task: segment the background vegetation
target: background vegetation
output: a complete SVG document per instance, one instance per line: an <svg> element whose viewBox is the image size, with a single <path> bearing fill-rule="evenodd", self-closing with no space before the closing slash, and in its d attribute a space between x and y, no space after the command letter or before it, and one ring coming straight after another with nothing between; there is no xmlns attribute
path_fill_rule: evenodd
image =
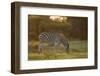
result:
<svg viewBox="0 0 100 76"><path fill-rule="evenodd" d="M31 60L38 60L43 59L41 60L48 59L63 59L67 58L65 59L81 58L87 58L88 51L87 50L87 36L88 32L87 34L88 29L87 24L87 19L88 21L87 17L76 17L54 16L49 16L33 15L28 15L28 59ZM56 32L63 33L68 41L69 41L70 51L70 53L68 54L64 51L63 47L59 46L61 47L55 49L51 47L48 47L44 49L43 53L39 54L38 51L38 46L39 42L38 37L41 32Z"/></svg>

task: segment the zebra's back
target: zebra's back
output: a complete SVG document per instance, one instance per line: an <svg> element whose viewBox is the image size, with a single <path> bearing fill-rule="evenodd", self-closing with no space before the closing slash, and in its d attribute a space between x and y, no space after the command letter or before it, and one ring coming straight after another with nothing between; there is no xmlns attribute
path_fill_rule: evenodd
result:
<svg viewBox="0 0 100 76"><path fill-rule="evenodd" d="M39 35L39 40L43 42L55 42L56 39L59 40L59 35L57 33L53 32L44 32Z"/></svg>

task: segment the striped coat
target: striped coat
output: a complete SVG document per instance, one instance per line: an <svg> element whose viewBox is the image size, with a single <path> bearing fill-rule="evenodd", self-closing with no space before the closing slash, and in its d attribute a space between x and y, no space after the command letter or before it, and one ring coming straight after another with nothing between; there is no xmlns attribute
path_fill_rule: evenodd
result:
<svg viewBox="0 0 100 76"><path fill-rule="evenodd" d="M69 52L69 44L64 35L59 33L53 32L42 32L39 36L39 52L43 52L41 51L47 46L44 44L48 44L50 46L55 47L60 45L61 43L63 45L66 52Z"/></svg>

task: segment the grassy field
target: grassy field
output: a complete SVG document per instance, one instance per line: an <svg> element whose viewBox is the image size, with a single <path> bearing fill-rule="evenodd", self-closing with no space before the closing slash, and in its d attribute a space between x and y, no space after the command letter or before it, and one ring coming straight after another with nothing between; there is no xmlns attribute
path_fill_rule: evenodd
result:
<svg viewBox="0 0 100 76"><path fill-rule="evenodd" d="M50 47L46 47L43 51L43 52L39 54L38 51L38 46L39 42L35 41L31 41L29 42L28 51L28 60L45 60L60 59L72 59L87 58L88 57L87 42L88 41L69 41L69 51L71 52L67 53L65 52L64 48L60 46L61 47L56 48Z"/></svg>

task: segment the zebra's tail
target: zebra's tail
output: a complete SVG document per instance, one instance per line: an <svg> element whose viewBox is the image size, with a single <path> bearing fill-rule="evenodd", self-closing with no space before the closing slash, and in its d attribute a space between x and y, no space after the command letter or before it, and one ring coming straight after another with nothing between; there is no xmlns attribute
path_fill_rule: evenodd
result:
<svg viewBox="0 0 100 76"><path fill-rule="evenodd" d="M62 43L65 49L66 53L69 53L69 43L65 38L64 40L63 38Z"/></svg>

